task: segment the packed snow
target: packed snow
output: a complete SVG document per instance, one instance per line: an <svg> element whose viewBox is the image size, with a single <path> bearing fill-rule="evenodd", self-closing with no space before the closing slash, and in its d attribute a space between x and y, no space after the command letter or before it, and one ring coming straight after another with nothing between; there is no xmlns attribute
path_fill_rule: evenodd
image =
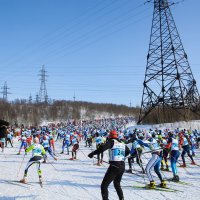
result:
<svg viewBox="0 0 200 200"><path fill-rule="evenodd" d="M92 148L86 147L84 141L80 141L80 148L78 151L78 160L72 161L68 159L72 156L58 153L61 152L62 141L56 141L56 150L58 157L58 161L54 161L48 154L48 163L42 163L42 170L44 183L42 189L39 185L37 171L35 166L31 166L28 173L28 185L16 182L21 179L26 165L31 155L31 153L25 156L23 161L24 153L23 151L20 155L16 155L21 144L15 139L13 148L10 147L6 148L4 152L0 152L0 165L1 169L0 184L0 200L9 200L13 199L20 200L30 199L39 200L53 199L66 200L100 200L101 198L100 186L105 173L108 167L108 163L105 163L101 166L95 166L96 158L90 159L86 155L96 148L94 143ZM198 200L200 199L200 187L199 183L200 179L200 166L188 164L188 168L178 168L179 172L180 180L188 183L187 185L179 184L180 183L167 182L167 186L180 191L176 192L170 192L151 190L147 190L139 188L133 188L132 185L142 186L148 183L147 176L140 174L136 175L132 174L124 173L121 184L123 189L125 200L131 200L135 199L140 200L173 200L181 200L185 199ZM109 200L118 200L117 195L112 183L109 187ZM144 167L151 154L143 154L142 158ZM196 149L196 157L194 157L197 164L200 164L200 151ZM161 172L164 178L172 177L172 173L168 172ZM108 162L108 154L106 151L104 155L104 160ZM134 162L133 166L135 170L140 170L138 165ZM155 181L159 183L158 179L155 175ZM187 156L187 163L190 163ZM128 164L126 162L126 168L128 168Z"/></svg>

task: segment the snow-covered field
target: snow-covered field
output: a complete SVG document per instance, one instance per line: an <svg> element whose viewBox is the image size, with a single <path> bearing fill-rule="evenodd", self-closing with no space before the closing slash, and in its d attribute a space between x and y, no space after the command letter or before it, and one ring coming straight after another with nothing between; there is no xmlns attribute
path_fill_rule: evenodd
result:
<svg viewBox="0 0 200 200"><path fill-rule="evenodd" d="M36 167L32 166L29 170L28 177L29 184L26 185L15 182L23 177L23 172L27 162L31 156L31 154L27 155L24 160L18 177L17 176L23 157L23 155L17 155L19 144L16 140L13 148L6 148L4 153L0 152L0 200L9 200L13 199L20 200L30 199L39 200L51 200L55 199L64 200L101 200L100 185L102 180L108 166L105 162L103 166L97 166L93 164L97 160L88 158L87 155L91 150L91 148L86 148L84 141L80 145L80 149L78 152L78 160L74 161L67 160L70 156L63 154L59 154L59 161L54 161L48 154L49 163L43 164L41 168L43 173L44 185L42 189L38 183L38 177L36 171ZM184 185L176 183L168 182L168 187L180 190L180 192L166 192L160 191L140 189L129 187L133 185L143 185L148 182L147 177L146 176L142 177L131 174L124 174L123 179L121 183L123 188L125 200L135 200L133 199L142 200L160 200L164 199L173 200L181 200L185 199L196 200L200 200L200 167L196 166L188 165L188 168L179 168L179 173L181 180L191 184L189 185ZM109 188L109 200L117 200L118 198L112 183ZM197 157L195 157L195 161L200 165L200 152L198 149L197 153ZM58 141L56 144L56 151L60 152L62 143ZM144 154L142 158L145 166L149 155ZM171 177L172 173L166 172L162 174L166 177ZM107 152L105 152L104 160L108 162ZM134 168L139 170L138 164L134 164ZM155 176L155 180L158 184L159 182ZM128 168L128 163L125 167ZM186 158L189 163L188 157Z"/></svg>
<svg viewBox="0 0 200 200"><path fill-rule="evenodd" d="M183 121L172 123L157 124L151 125L137 125L137 122L132 122L126 125L126 128L128 128L128 127L132 129L138 128L139 129L144 129L148 130L150 128L154 130L156 128L163 130L167 128L168 129L172 130L176 128L184 129L195 130L195 129L200 130L200 120L194 120L190 121L187 121L189 122Z"/></svg>

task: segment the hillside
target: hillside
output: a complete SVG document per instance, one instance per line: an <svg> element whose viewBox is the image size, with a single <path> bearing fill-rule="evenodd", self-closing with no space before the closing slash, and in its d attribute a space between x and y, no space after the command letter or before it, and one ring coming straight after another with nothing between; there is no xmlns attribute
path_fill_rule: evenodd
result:
<svg viewBox="0 0 200 200"><path fill-rule="evenodd" d="M30 104L25 101L21 100L17 100L11 103L3 101L0 101L1 118L8 121L12 124L16 123L19 124L23 123L25 125L40 125L44 121L61 121L59 122L65 121L69 119L78 119L89 120L107 118L113 117L132 116L137 116L139 112L139 108L131 108L123 105L107 104L94 103L77 101L76 102L68 101L55 101L51 104L47 103L38 103Z"/></svg>

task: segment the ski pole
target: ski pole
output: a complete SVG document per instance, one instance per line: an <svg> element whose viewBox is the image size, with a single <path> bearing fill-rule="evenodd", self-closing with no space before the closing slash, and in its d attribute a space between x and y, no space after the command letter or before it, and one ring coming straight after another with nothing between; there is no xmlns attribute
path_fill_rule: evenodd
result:
<svg viewBox="0 0 200 200"><path fill-rule="evenodd" d="M103 160L101 161L110 165L119 169L120 168L115 165L109 163L109 162ZM98 159L97 157L93 157L93 158Z"/></svg>
<svg viewBox="0 0 200 200"><path fill-rule="evenodd" d="M24 154L23 158L20 164L19 171L18 169L17 178L18 176L20 171L24 160L26 154Z"/></svg>
<svg viewBox="0 0 200 200"><path fill-rule="evenodd" d="M84 155L86 159L90 159L83 153L83 151L79 149L80 152Z"/></svg>
<svg viewBox="0 0 200 200"><path fill-rule="evenodd" d="M144 176L145 170L144 169L141 161L141 155L140 156L136 147L136 153L138 154L136 155L136 159L138 159L139 162L139 164L141 168L143 173L143 180L144 180L144 184L146 184L145 176ZM141 154L142 154L142 153Z"/></svg>
<svg viewBox="0 0 200 200"><path fill-rule="evenodd" d="M47 157L46 159L51 166L56 170L58 169L50 162L49 161Z"/></svg>
<svg viewBox="0 0 200 200"><path fill-rule="evenodd" d="M191 160L187 157L185 158L189 161ZM194 165L200 167L200 165L198 164L196 164Z"/></svg>
<svg viewBox="0 0 200 200"><path fill-rule="evenodd" d="M92 141L91 148L92 153L93 151L93 143ZM94 157L93 159L93 166L94 164Z"/></svg>
<svg viewBox="0 0 200 200"><path fill-rule="evenodd" d="M151 153L152 153L158 150L163 150L163 148L159 148L159 149L148 151L142 153L142 154Z"/></svg>

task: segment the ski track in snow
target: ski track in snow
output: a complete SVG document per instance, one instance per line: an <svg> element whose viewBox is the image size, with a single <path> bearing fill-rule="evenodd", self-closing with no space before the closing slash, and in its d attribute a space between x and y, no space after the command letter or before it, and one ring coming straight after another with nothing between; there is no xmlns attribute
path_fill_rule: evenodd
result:
<svg viewBox="0 0 200 200"><path fill-rule="evenodd" d="M41 188L38 182L38 177L36 169L34 165L29 168L28 177L28 182L31 184L23 184L15 182L23 177L23 173L27 163L31 156L30 152L24 159L18 178L17 176L23 157L24 151L21 155L17 155L19 144L15 139L14 148L6 148L4 153L0 152L0 166L1 170L0 179L0 200L44 200L48 199L69 200L102 200L101 195L100 186L105 173L109 165L105 163L101 167L93 165L93 159L89 159L87 155L91 150L92 148L86 147L84 142L80 142L80 149L78 152L78 160L74 161L68 160L71 155L61 154L58 157L58 161L54 161L47 152L48 159L48 163L41 165L44 183L43 184L43 188ZM190 165L190 159L186 158L188 165L186 169L178 167L178 170L181 180L191 184L189 185L185 185L169 182L167 182L168 187L182 191L180 192L169 192L150 190L130 187L133 185L143 185L149 182L146 175L144 177L125 173L121 183L123 189L125 200L131 200L135 199L140 200L181 200L185 199L198 200L200 199L200 187L199 183L200 179L200 167ZM116 192L112 183L109 187L109 200L118 200ZM144 168L151 154L146 154L142 157ZM56 151L61 153L61 144L58 140L56 143ZM199 155L200 157L200 150L196 150L197 157L193 158L200 165ZM172 177L172 173L166 172L162 172L163 177L169 178ZM135 162L133 165L135 170L140 170L138 165ZM104 160L108 162L108 155L106 151L104 155ZM156 183L160 183L158 179L153 171ZM126 170L128 167L127 160L126 162ZM95 149L95 145L93 144L93 150ZM181 164L181 158L179 158Z"/></svg>

